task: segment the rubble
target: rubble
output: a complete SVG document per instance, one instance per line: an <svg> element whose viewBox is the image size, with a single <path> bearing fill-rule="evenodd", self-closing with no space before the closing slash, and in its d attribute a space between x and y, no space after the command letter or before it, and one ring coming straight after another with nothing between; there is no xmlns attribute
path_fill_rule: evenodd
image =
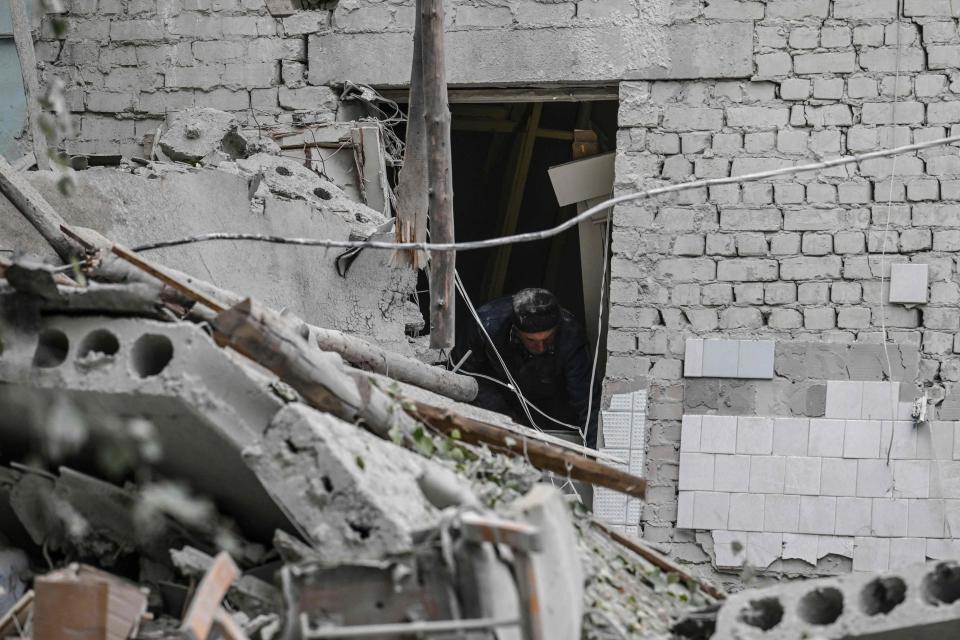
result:
<svg viewBox="0 0 960 640"><path fill-rule="evenodd" d="M236 158L243 150L237 147L239 123L233 115L211 108L185 110L174 117L158 140L158 144L163 153L171 160L192 163L197 163L217 152L222 152L231 158Z"/></svg>

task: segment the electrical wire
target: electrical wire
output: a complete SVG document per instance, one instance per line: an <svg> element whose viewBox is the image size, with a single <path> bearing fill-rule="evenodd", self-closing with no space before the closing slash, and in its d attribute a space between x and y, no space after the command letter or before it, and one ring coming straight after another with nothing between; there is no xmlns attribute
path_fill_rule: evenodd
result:
<svg viewBox="0 0 960 640"><path fill-rule="evenodd" d="M668 185L647 190L627 193L608 199L549 229L474 241L445 243L413 242L402 243L366 240L362 241L351 241L309 238L295 238L260 234L238 233L208 233L172 240L153 242L134 247L134 251L145 251L187 244L220 240L241 240L334 248L363 248L393 250L450 251L462 251L484 249L542 240L556 236L573 227L618 204L650 197L705 187L742 183L818 170L851 164L858 164L868 160L889 157L939 146L960 143L960 134L949 137L907 145L895 148L836 158L810 164L788 167L732 177L713 178Z"/></svg>
<svg viewBox="0 0 960 640"><path fill-rule="evenodd" d="M579 427L559 420L551 416L540 409L533 403L523 398L529 407L547 419L565 428L575 431L580 431ZM475 372L467 371L461 367L457 372L470 376L484 379L502 386L514 393L515 388L510 384L504 382L496 378Z"/></svg>

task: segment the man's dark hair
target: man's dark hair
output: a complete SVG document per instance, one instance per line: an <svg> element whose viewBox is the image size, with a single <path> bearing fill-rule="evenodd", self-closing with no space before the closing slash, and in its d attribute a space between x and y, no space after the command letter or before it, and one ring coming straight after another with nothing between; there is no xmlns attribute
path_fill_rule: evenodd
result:
<svg viewBox="0 0 960 640"><path fill-rule="evenodd" d="M516 293L512 298L513 316L514 327L525 333L534 333L548 330L557 326L560 319L560 308L557 300L553 293L545 289L537 288L527 288Z"/></svg>

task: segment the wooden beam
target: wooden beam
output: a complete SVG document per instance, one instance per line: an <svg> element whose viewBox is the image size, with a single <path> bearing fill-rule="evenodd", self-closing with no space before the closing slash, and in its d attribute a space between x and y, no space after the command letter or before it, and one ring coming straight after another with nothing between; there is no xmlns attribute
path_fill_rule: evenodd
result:
<svg viewBox="0 0 960 640"><path fill-rule="evenodd" d="M427 135L424 108L423 61L423 29L419 3L415 10L415 23L407 124L403 166L399 174L397 192L397 220L395 228L397 242L422 242L426 240L429 200L428 168L427 163ZM417 251L397 251L396 262L414 269L424 268L427 263L426 253Z"/></svg>
<svg viewBox="0 0 960 640"><path fill-rule="evenodd" d="M593 485L607 488L638 498L645 498L646 480L586 457L542 442L499 427L463 416L441 408L414 401L412 405L412 413L438 431L447 435L457 432L463 441L472 444L483 444L495 450L521 456L536 468Z"/></svg>
<svg viewBox="0 0 960 640"><path fill-rule="evenodd" d="M201 580L193 597L181 624L181 630L191 640L206 640L212 628L217 620L221 602L232 584L240 574L239 569L227 552L220 552L215 559L214 563Z"/></svg>
<svg viewBox="0 0 960 640"><path fill-rule="evenodd" d="M18 172L0 155L0 190L36 229L64 262L69 262L76 253L73 246L61 231L64 220L22 173Z"/></svg>
<svg viewBox="0 0 960 640"><path fill-rule="evenodd" d="M37 64L32 36L32 28L25 0L10 0L10 9L15 43L20 63L27 108L32 147L38 168L42 170L50 170L50 163L45 136L40 125L39 119L41 114L39 102L40 92L37 74Z"/></svg>
<svg viewBox="0 0 960 640"><path fill-rule="evenodd" d="M425 113L427 136L427 158L430 211L430 240L435 243L450 243L455 241L454 227L452 169L450 142L450 126L451 118L448 103L444 51L444 11L443 0L419 0L422 25L422 47ZM432 252L430 259L430 347L440 349L453 348L455 341L455 296L454 283L456 255L454 251Z"/></svg>
<svg viewBox="0 0 960 640"><path fill-rule="evenodd" d="M502 236L515 234L519 218L525 187L536 140L536 135L543 107L543 103L534 103L524 129L516 171L510 188L501 231ZM487 294L487 299L494 299L502 294L512 248L509 244L497 250L492 269Z"/></svg>

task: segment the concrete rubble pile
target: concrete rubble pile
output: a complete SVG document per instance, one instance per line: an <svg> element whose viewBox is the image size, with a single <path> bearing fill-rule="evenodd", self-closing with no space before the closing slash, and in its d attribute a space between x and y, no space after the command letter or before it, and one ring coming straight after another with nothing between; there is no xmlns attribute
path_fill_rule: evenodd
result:
<svg viewBox="0 0 960 640"><path fill-rule="evenodd" d="M278 155L270 139L250 138L218 113L207 110L173 122L157 141L157 160L79 171L77 193L66 198L44 172L4 174L0 233L17 251L0 260L0 614L0 638L207 638L302 639L346 637L606 638L670 636L674 624L718 599L642 544L627 548L552 485L565 482L535 457L510 454L516 441L599 464L582 450L530 433L500 416L468 406L470 386L458 375L417 362L406 336L413 276L390 265L388 255L363 251L342 278L331 265L335 255L272 245L200 244L143 252L130 264L123 249L204 230L195 219L201 214L232 230L328 238L366 237L392 233L386 220L301 164ZM27 224L24 202L64 219L58 230L73 248L69 261L53 252L47 236ZM447 423L502 433L504 446L486 445ZM399 371L389 377L368 364L389 348ZM326 339L342 352L322 349Z"/></svg>

